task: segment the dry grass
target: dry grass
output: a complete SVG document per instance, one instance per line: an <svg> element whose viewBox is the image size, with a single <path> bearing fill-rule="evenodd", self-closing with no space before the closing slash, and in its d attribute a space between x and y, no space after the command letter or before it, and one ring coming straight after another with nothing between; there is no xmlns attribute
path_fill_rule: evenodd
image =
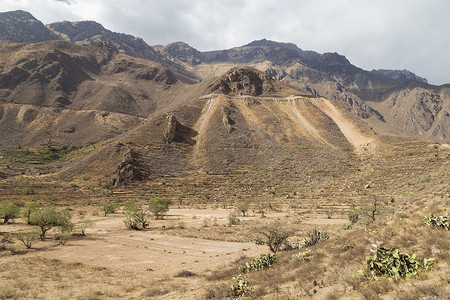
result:
<svg viewBox="0 0 450 300"><path fill-rule="evenodd" d="M59 260L36 257L27 257L13 256L2 260L0 267L0 279L1 284L0 293L0 299L15 298L13 299L34 298L55 298L68 299L72 298L89 299L95 299L106 296L111 298L132 296L152 283L147 279L137 278L130 274L114 271L106 268L92 267L87 266L80 263L66 263Z"/></svg>

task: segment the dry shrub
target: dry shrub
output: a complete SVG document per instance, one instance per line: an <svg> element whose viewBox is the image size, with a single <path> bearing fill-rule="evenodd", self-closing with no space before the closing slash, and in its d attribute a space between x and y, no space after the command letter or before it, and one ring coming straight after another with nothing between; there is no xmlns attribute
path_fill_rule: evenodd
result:
<svg viewBox="0 0 450 300"><path fill-rule="evenodd" d="M220 284L208 286L204 289L206 290L203 296L203 298L208 299L226 299L231 297L232 295L231 290L229 284L223 283L224 284Z"/></svg>
<svg viewBox="0 0 450 300"><path fill-rule="evenodd" d="M439 283L433 282L420 282L412 288L410 288L406 291L402 291L397 294L397 299L401 300L424 299L450 299L448 287L446 291L446 286Z"/></svg>
<svg viewBox="0 0 450 300"><path fill-rule="evenodd" d="M150 298L167 294L172 291L168 287L159 285L155 285L147 289L141 293L140 298Z"/></svg>

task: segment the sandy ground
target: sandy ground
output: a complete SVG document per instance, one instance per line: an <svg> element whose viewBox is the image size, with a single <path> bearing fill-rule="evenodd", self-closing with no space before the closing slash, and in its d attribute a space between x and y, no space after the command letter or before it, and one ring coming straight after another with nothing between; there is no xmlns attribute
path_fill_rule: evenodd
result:
<svg viewBox="0 0 450 300"><path fill-rule="evenodd" d="M222 209L211 210L189 209L170 209L166 220L151 220L149 229L139 231L127 230L123 222L125 216L121 214L113 214L106 217L95 217L89 218L95 221L95 226L86 230L86 237L69 241L64 245L52 247L57 241L38 242L33 247L39 251L31 251L23 256L38 256L51 259L57 259L67 262L73 263L77 262L92 266L102 267L139 273L146 272L152 275L156 279L175 275L182 270L186 270L196 273L203 273L225 266L243 255L254 256L267 252L268 248L264 246L258 246L252 243L244 243L230 242L181 237L165 234L160 228L182 221L187 228L194 227L200 227L205 218L217 218L218 226L222 226L226 224L229 211ZM2 232L18 232L30 229L26 225L18 223L0 227Z"/></svg>

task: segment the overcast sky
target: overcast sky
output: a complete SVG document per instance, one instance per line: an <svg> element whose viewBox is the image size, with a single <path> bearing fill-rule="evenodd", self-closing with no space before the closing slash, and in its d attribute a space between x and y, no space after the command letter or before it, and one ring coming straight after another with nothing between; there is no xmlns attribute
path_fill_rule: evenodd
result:
<svg viewBox="0 0 450 300"><path fill-rule="evenodd" d="M244 45L254 40L265 38L276 41L293 43L305 50L313 50L319 52L337 52L347 57L354 65L369 70L375 68L406 69L426 78L433 84L450 83L450 0L445 0L186 0L0 0L0 12L20 9L28 11L45 24L66 20L72 21L93 20L103 24L106 28L116 32L131 34L143 38L149 45L164 44L177 41L184 41L200 51L223 49Z"/></svg>

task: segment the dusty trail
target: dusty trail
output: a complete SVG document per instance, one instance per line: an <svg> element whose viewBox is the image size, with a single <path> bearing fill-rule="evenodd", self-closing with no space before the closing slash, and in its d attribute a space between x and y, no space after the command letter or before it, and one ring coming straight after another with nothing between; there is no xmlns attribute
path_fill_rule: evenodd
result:
<svg viewBox="0 0 450 300"><path fill-rule="evenodd" d="M300 112L296 104L300 100L290 100L289 103L290 108L291 112L294 117L298 122L306 131L309 135L318 141L334 149L336 149L336 147L324 139L319 133L313 125L307 121Z"/></svg>
<svg viewBox="0 0 450 300"><path fill-rule="evenodd" d="M329 101L323 98L315 98L310 100L314 105L320 109L325 113L337 124L339 128L346 138L353 146L355 148L355 152L360 153L358 154L366 153L366 150L374 151L376 147L376 141L374 137L369 137L361 132L356 125L340 112L338 108Z"/></svg>
<svg viewBox="0 0 450 300"><path fill-rule="evenodd" d="M200 148L202 147L205 130L210 119L215 110L216 104L219 100L218 98L210 98L205 105L202 111L202 113L200 117L194 126L194 128L198 133L198 135L194 138L196 141L196 143L194 147L193 156L195 160L197 160L201 158L201 152Z"/></svg>

